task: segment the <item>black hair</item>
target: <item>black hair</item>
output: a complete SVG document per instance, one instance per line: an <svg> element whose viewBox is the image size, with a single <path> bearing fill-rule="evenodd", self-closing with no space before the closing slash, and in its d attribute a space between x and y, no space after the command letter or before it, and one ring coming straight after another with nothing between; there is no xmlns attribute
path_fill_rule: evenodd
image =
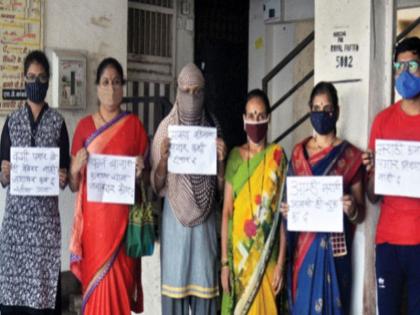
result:
<svg viewBox="0 0 420 315"><path fill-rule="evenodd" d="M329 82L321 81L313 88L311 93L309 102L309 106L312 110L313 101L314 97L318 95L324 94L328 96L331 103L332 103L334 111L335 112L337 113L339 108L337 91L333 84Z"/></svg>
<svg viewBox="0 0 420 315"><path fill-rule="evenodd" d="M245 106L243 108L243 113L246 113L246 106L249 101L254 98L258 98L262 100L265 108L266 113L269 114L271 109L270 103L268 98L266 94L263 90L259 89L254 89L247 93Z"/></svg>
<svg viewBox="0 0 420 315"><path fill-rule="evenodd" d="M420 59L420 38L418 37L408 37L397 43L397 44L395 48L394 59L394 61L397 61L398 55L401 53L409 51L413 53L419 57Z"/></svg>
<svg viewBox="0 0 420 315"><path fill-rule="evenodd" d="M26 77L29 68L33 63L37 63L41 65L44 69L49 79L50 75L50 66L47 58L44 52L43 52L39 50L34 50L27 55L24 60L24 74Z"/></svg>
<svg viewBox="0 0 420 315"><path fill-rule="evenodd" d="M122 84L125 84L124 74L123 69L121 65L115 58L109 57L102 60L97 69L95 84L97 85L99 85L101 76L107 67L111 67L115 69L120 77Z"/></svg>

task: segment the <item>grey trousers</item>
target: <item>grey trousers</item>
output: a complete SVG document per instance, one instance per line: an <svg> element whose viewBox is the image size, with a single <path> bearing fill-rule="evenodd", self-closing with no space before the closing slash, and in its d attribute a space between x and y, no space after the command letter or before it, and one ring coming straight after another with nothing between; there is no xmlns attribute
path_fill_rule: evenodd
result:
<svg viewBox="0 0 420 315"><path fill-rule="evenodd" d="M185 298L180 299L176 299L165 296L162 295L162 315L216 315L217 309L217 298L207 299L200 298L193 296L189 296Z"/></svg>

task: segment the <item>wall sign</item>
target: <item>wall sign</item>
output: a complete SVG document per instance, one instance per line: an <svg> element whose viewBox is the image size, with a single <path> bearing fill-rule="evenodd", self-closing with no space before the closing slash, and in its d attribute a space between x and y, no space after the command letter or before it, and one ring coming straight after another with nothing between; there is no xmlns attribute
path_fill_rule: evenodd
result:
<svg viewBox="0 0 420 315"><path fill-rule="evenodd" d="M0 113L7 113L23 105L26 95L24 87L23 66L23 62L26 55L33 50L42 49L43 7L43 0L0 0L0 99Z"/></svg>

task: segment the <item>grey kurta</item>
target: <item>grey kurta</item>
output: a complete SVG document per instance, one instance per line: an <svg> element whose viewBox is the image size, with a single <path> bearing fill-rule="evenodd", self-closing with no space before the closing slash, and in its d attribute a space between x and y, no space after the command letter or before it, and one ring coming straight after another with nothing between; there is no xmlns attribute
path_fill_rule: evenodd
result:
<svg viewBox="0 0 420 315"><path fill-rule="evenodd" d="M18 196L12 196L7 188L5 213L0 233L0 304L24 306L41 309L54 308L56 300L58 278L60 270L61 244L60 219L58 208L58 197ZM30 147L34 140L36 147L58 147L61 127L64 122L60 114L55 110L47 108L41 118L35 135L32 131L27 106L11 114L8 121L11 145L15 147Z"/></svg>

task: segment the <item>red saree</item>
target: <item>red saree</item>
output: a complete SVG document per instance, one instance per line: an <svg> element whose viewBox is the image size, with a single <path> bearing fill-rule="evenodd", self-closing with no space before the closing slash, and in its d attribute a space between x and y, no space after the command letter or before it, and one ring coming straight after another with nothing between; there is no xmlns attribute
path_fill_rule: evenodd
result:
<svg viewBox="0 0 420 315"><path fill-rule="evenodd" d="M140 313L143 309L141 278L141 260L126 256L123 240L128 221L128 213L129 209L128 205L91 202L87 202L86 169L82 172L82 177L77 197L70 249L71 253L71 270L82 283L83 293L82 314L88 315L97 314L105 315L126 314L131 314L131 310ZM147 135L138 118L132 114L122 113L107 124L96 130L92 116L88 116L80 121L75 131L71 153L73 157L84 145L90 153L132 156L144 155L147 148Z"/></svg>

